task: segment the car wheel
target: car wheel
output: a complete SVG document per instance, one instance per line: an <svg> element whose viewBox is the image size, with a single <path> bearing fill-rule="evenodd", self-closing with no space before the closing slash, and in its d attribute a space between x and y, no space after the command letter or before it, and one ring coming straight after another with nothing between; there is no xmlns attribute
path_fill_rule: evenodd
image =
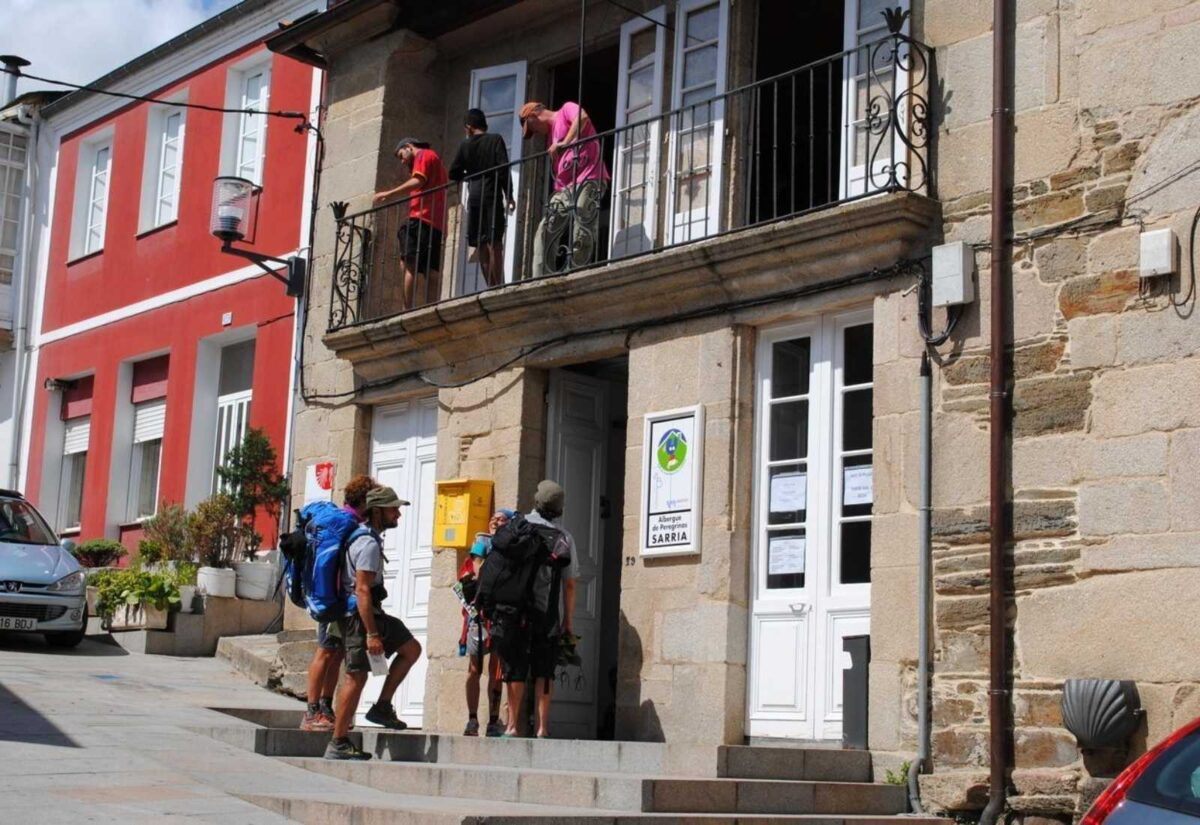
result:
<svg viewBox="0 0 1200 825"><path fill-rule="evenodd" d="M46 642L49 646L57 648L73 648L79 645L86 635L88 620L88 614L86 605L83 612L83 619L80 628L76 631L67 632L47 633L43 634Z"/></svg>

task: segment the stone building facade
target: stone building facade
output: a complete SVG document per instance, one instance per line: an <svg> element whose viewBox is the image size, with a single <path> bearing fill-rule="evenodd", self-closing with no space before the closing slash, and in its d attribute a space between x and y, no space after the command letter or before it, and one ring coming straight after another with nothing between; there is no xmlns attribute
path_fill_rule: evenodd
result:
<svg viewBox="0 0 1200 825"><path fill-rule="evenodd" d="M470 294L447 282L438 304L347 319L343 278L348 228L401 173L390 149L401 135L418 134L449 158L481 69L522 64L515 99L549 100L577 83L579 8L555 2L450 3L400 20L392 3L349 0L277 34L271 46L327 68L321 200L348 203L346 222L325 210L317 221L304 353L304 401L296 415L295 477L316 460L336 460L338 484L370 470L398 484L467 477L494 480L497 504L528 508L538 478L575 467L571 444L590 445L586 492L568 487L568 524L593 554L587 599L597 669L563 691L565 731L667 742L674 758L701 765L721 745L774 736L820 740L841 735L841 638L870 632L869 742L879 773L911 758L916 747L919 371L917 268L935 243L962 241L976 248L976 297L933 359L933 772L921 778L925 801L937 810L978 810L987 798L988 382L992 3L981 0L914 0L904 32L931 48L930 73L910 72L932 115L928 181L909 180L896 191L827 194L826 202L757 222L738 217L738 209L762 196L750 158L764 134L735 93L724 99L723 194L712 208L723 231L551 278L515 278L503 288ZM1200 197L1200 1L1015 0L1010 482L1013 808L1032 824L1076 819L1118 766L1200 712L1200 670L1184 652L1200 641L1188 616L1200 522L1190 493L1200 479L1200 321L1196 320L1191 232ZM772 39L764 19L797 11L771 1L630 3L640 15L603 3L587 6L584 75L611 70L612 51L647 18L668 93L690 43L686 16L718 6L724 92L788 71L826 82ZM401 541L396 609L420 627L428 657L404 709L430 729L453 732L463 721L458 605L450 591L461 555L432 548L426 516L415 511ZM656 558L641 553L645 415L700 405L704 409L700 553ZM1072 676L1135 679L1147 714L1127 753L1085 758L1060 718L1061 686ZM1138 277L1140 233L1168 226L1180 237L1182 274L1145 283ZM772 477L807 473L806 528L776 528ZM852 393L870 397L869 437L848 450ZM787 454L796 398L813 406L803 437L815 453ZM821 39L817 22L792 51L819 57L858 45ZM852 468L873 468L868 507L848 493ZM803 357L813 367L789 397L772 391L799 379L774 371ZM766 609L775 588L794 596L795 621ZM512 218L526 231L538 200L532 196ZM866 561L851 553L867 523ZM847 17L840 0L823 11L832 20ZM849 77L828 65L830 88ZM865 380L854 359L870 359ZM634 69L620 52L617 72Z"/></svg>

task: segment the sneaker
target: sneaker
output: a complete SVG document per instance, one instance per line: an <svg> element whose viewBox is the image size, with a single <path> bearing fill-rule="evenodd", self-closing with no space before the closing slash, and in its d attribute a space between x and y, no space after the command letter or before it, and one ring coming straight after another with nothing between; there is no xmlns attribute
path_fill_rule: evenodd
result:
<svg viewBox="0 0 1200 825"><path fill-rule="evenodd" d="M305 731L322 731L327 732L333 730L333 721L327 718L319 711L312 713L306 711L300 725L300 730Z"/></svg>
<svg viewBox="0 0 1200 825"><path fill-rule="evenodd" d="M494 721L489 721L486 728L486 737L499 737L503 735L506 729L506 725L498 720Z"/></svg>
<svg viewBox="0 0 1200 825"><path fill-rule="evenodd" d="M480 725L477 719L469 719L469 720L465 727L463 735L469 737L478 737Z"/></svg>
<svg viewBox="0 0 1200 825"><path fill-rule="evenodd" d="M328 702L323 699L319 704L320 713L332 723L336 721L335 712L331 702Z"/></svg>
<svg viewBox="0 0 1200 825"><path fill-rule="evenodd" d="M365 761L372 759L371 755L363 751L347 739L340 740L332 739L327 746L323 758L330 760L342 760Z"/></svg>
<svg viewBox="0 0 1200 825"><path fill-rule="evenodd" d="M393 730L401 731L407 729L407 724L396 716L395 709L390 703L385 705L376 703L365 714L366 721Z"/></svg>

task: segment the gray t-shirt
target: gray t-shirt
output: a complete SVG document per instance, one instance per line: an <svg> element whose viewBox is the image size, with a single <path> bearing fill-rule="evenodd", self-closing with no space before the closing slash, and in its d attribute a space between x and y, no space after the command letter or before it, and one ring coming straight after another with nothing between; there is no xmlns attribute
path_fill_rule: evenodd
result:
<svg viewBox="0 0 1200 825"><path fill-rule="evenodd" d="M355 539L348 548L343 567L343 584L348 594L353 594L356 587L356 572L360 570L375 573L372 585L381 585L384 581L384 558L381 544L374 536L367 534ZM377 611L381 609L381 605L374 605Z"/></svg>

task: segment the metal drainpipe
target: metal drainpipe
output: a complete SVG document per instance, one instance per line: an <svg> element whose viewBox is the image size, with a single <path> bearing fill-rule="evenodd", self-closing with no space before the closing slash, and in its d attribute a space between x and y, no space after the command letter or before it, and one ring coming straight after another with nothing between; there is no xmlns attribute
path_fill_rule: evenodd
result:
<svg viewBox="0 0 1200 825"><path fill-rule="evenodd" d="M980 825L994 825L1004 809L1006 801L1007 763L1006 734L1008 694L1007 686L1006 611L1004 584L1006 443L1007 429L1006 410L1005 327L1007 318L1006 233L1009 202L1006 191L1006 174L1010 160L1008 148L1008 122L1010 114L1006 107L1008 80L1008 1L993 0L993 82L990 292L990 412L989 419L990 453L989 481L990 587L990 668L989 707L990 769L989 801L981 816Z"/></svg>
<svg viewBox="0 0 1200 825"><path fill-rule="evenodd" d="M920 407L919 479L920 494L918 536L919 553L918 564L919 637L918 642L918 746L915 763L910 766L908 777L909 802L913 813L925 813L920 800L919 774L928 770L931 749L929 716L930 700L929 672L930 664L931 567L931 479L932 405L930 356L927 350L922 353L919 377Z"/></svg>

